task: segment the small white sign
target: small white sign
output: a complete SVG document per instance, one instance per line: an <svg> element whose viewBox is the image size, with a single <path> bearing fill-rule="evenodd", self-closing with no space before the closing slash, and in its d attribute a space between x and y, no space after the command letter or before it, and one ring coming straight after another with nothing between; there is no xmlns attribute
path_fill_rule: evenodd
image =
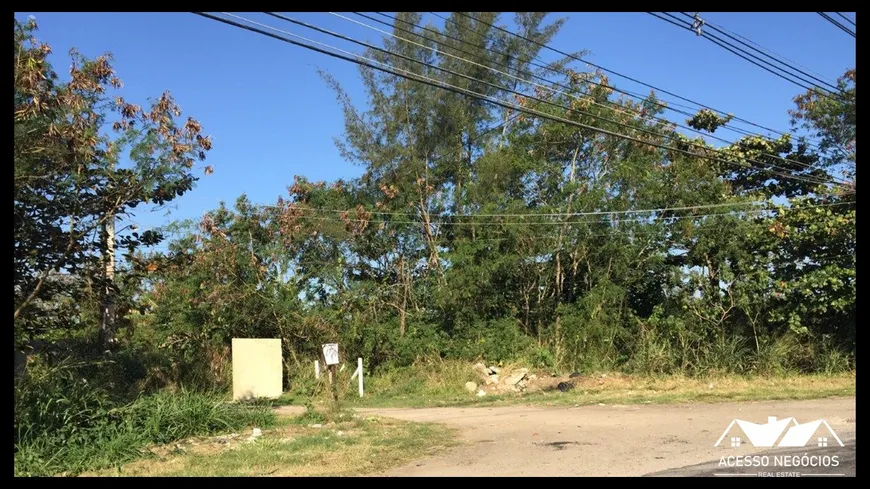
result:
<svg viewBox="0 0 870 489"><path fill-rule="evenodd" d="M322 348L325 362L327 366L331 365L335 365L339 364L338 344L331 343L333 344L324 344Z"/></svg>

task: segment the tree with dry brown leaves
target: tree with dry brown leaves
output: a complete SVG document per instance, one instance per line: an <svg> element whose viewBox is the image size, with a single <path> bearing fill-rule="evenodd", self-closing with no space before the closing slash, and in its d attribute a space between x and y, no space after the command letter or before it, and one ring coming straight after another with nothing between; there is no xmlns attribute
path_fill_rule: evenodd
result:
<svg viewBox="0 0 870 489"><path fill-rule="evenodd" d="M192 118L182 119L181 109L168 92L145 108L116 95L123 85L112 67L110 54L88 59L72 49L69 76L62 81L47 58L53 49L35 37L37 24L33 18L24 23L14 20L14 162L15 304L14 319L17 344L66 326L82 326L85 312L99 301L102 346L111 346L114 338L116 306L121 285L115 276L115 250L122 247L131 257L138 247L157 243L161 237L155 232L138 232L130 226L116 230L116 221L123 224L141 204L164 204L194 188L194 162L204 160L211 147L210 137L203 135L200 123ZM59 306L75 309L75 314Z"/></svg>

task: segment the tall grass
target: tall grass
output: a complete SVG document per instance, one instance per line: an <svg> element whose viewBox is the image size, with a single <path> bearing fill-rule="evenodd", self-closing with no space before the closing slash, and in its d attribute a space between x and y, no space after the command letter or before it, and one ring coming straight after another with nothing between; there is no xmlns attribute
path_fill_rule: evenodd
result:
<svg viewBox="0 0 870 489"><path fill-rule="evenodd" d="M26 374L15 381L15 413L14 472L15 476L73 475L86 470L113 467L147 454L147 445L168 443L188 437L238 430L251 426L268 427L274 423L274 413L265 406L228 403L226 396L218 393L181 390L174 392L165 391L126 402L113 396L99 385L89 382L81 374L85 365L65 362L55 367L37 363L29 366Z"/></svg>

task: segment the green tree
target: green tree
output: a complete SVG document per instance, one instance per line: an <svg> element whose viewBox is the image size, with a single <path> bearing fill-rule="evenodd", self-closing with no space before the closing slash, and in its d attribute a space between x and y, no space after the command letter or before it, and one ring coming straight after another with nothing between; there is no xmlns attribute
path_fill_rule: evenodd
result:
<svg viewBox="0 0 870 489"><path fill-rule="evenodd" d="M90 60L73 51L69 80L61 81L47 59L52 49L35 38L36 24L32 19L25 23L14 22L14 211L15 325L17 342L85 320L84 311L101 303L102 326L100 335L106 347L114 341L116 295L119 288L115 275L115 248L123 248L131 255L139 246L154 244L161 238L155 233L133 231L115 238L115 222L129 216L136 207L146 203L163 204L191 189L196 179L192 172L196 160L204 160L212 142L201 134L200 124L192 118L182 121L180 110L167 91L147 109L110 94L122 87L107 54ZM78 309L70 314L47 314L59 295L73 299L65 304Z"/></svg>

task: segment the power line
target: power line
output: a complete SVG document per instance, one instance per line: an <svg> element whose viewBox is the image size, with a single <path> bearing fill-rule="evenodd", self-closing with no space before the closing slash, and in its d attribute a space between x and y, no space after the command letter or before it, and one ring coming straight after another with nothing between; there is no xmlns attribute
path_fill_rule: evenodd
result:
<svg viewBox="0 0 870 489"><path fill-rule="evenodd" d="M684 211L689 210L693 211L698 209L760 205L766 201L752 201L750 202L737 202L710 204L701 204L690 206L683 206L643 209L600 211L576 212L544 213L486 213L464 214L450 214L430 213L431 216L440 217L463 218L486 217L570 217L630 214L653 213L672 211ZM294 208L302 210L309 210L317 212L330 212L335 213L352 212L356 209L329 209L295 206ZM367 214L386 215L407 215L407 212L383 211L366 211ZM281 207L279 206L264 206L268 207Z"/></svg>
<svg viewBox="0 0 870 489"><path fill-rule="evenodd" d="M618 112L623 112L627 110L636 114L673 125L727 144L734 144L734 142L672 121L664 118L646 115L643 110L625 107L613 102L605 101L605 105L593 100L589 100L593 104L604 107L608 107ZM628 95L645 103L651 102L658 107L691 117L696 114L672 108L668 105L634 93L600 83L587 78L584 82L588 83ZM468 55L473 55L465 51L406 29L388 23L354 11L355 14L369 19L379 23L414 35ZM380 15L422 30L428 31L470 46L476 46L471 42L442 33L399 18L376 12ZM561 83L546 78L529 71L516 69L517 73L544 81L565 90L571 90L571 88ZM544 69L565 76L571 76L565 71L556 69L550 66L534 63L540 58L536 56L527 61L529 65ZM722 127L741 134L756 136L752 133L723 123ZM512 55L493 48L492 52L512 57ZM506 63L494 63L496 64L511 69L510 65ZM556 91L549 87L544 88L557 93L565 93ZM565 94L579 100L581 100L571 94ZM519 56L515 57L519 60Z"/></svg>
<svg viewBox="0 0 870 489"><path fill-rule="evenodd" d="M762 59L755 55L705 30L700 35L704 37L736 55L777 76L806 90L813 90L823 95L827 96L826 92L834 92L841 96L839 88L832 86L833 90L822 88L818 84L799 76ZM735 38L734 39L752 49L758 51L754 47L750 46ZM665 12L664 14L674 19L678 22L680 21L674 16ZM693 19L691 15L684 12L682 14L688 18ZM788 76L772 70L771 68L778 70ZM795 80L798 80L809 85L803 85ZM719 31L715 27L711 27L712 30ZM724 34L728 37L732 36ZM681 26L681 24L675 24Z"/></svg>
<svg viewBox="0 0 870 489"><path fill-rule="evenodd" d="M838 16L844 19L848 22L854 26L856 26L856 22L852 20L847 16L840 12L835 12Z"/></svg>
<svg viewBox="0 0 870 489"><path fill-rule="evenodd" d="M456 13L496 29L505 33L535 44L549 50L566 57L570 58L614 75L658 91L703 108L722 114L727 115L726 112L687 98L644 82L629 76L590 62L571 54L519 34L502 27L482 21L471 15L461 12ZM755 127L781 135L785 135L786 133L734 116L733 120L739 121Z"/></svg>
<svg viewBox="0 0 870 489"><path fill-rule="evenodd" d="M704 156L685 150L641 139L585 124L506 102L480 93L458 87L402 69L391 67L384 63L353 53L305 38L296 34L291 33L225 12L222 14L236 18L302 39L310 43L319 44L335 51L346 53L360 59L356 59L301 42L295 41L246 25L205 13L194 12L198 15L230 25L261 34L336 58L345 60L390 74L422 83L489 102L496 105L526 113L537 117L567 124L657 148L676 152L696 157L705 158L729 164L741 165L739 163L708 155ZM804 181L815 184L832 183L829 181L823 182L794 175L781 174L764 168L753 168L757 170L779 176L783 178ZM710 148L704 148L710 152L717 153L720 151ZM758 163L747 158L747 162ZM775 164L770 166L778 168Z"/></svg>
<svg viewBox="0 0 870 489"><path fill-rule="evenodd" d="M527 60L521 60L519 55L515 56L503 51L493 48L487 48L492 52L506 56L510 59L515 57L519 61L526 62L531 66L564 76L571 76L568 72L544 63L538 56L534 56ZM428 32L474 47L478 47L471 42L393 16L379 12L374 12L379 15ZM627 95L640 101L650 101L646 96L612 86L605 85L587 78L584 82L598 86L605 87L619 93ZM427 40L446 46L444 43L386 22L379 20L358 12L353 12L357 15L374 21L392 28L413 34ZM654 105L693 118L694 113L679 110L659 101L653 101ZM565 88L565 86L529 71L523 71L516 68L517 73L523 74ZM746 135L755 135L740 128L734 128L726 124L722 126L735 132ZM431 11L433 15L446 21L450 20ZM458 49L454 46L449 47L465 54L471 54L466 51ZM501 63L500 66L511 67L506 63ZM692 109L691 107L675 104L688 109Z"/></svg>
<svg viewBox="0 0 870 489"><path fill-rule="evenodd" d="M579 101L586 101L584 97L579 96L530 81L465 58L459 57L376 28L367 24L330 12L331 14L352 22L380 33L433 51L474 65L554 93L564 95ZM472 78L472 80L488 84L498 89L510 92L540 102L547 103L566 110L573 110L585 115L597 118L613 123L619 124L618 122L573 109L528 95L522 93L509 88L491 84L481 80ZM667 119L652 117L650 118L657 120L730 144L735 144L734 142L712 135L703 132L690 127L674 123ZM587 100L592 104L603 107L622 113L627 113L626 110L642 115L641 111L634 109L629 109L610 102L606 105L592 100ZM518 73L529 75L565 89L570 90L567 86L530 73L517 70ZM388 53L410 61L423 63L406 56L388 51L363 43L365 45L379 51ZM447 46L440 42L396 26L395 28L418 36L422 38L436 43L442 46ZM466 77L468 76L428 64L422 63L427 66L434 67L455 75ZM383 24L387 23L354 11L355 14ZM591 82L611 90L613 88L599 83ZM279 17L297 24L294 20L279 16ZM467 51L456 49L464 54L471 55ZM466 41L458 40L467 44L471 44ZM500 66L506 66L510 69L508 65L498 64ZM654 135L664 136L658 133Z"/></svg>
<svg viewBox="0 0 870 489"><path fill-rule="evenodd" d="M525 94L512 89L481 80L459 73L414 59L407 56L395 53L354 40L352 41L392 55L458 76L488 85L497 89L510 92L523 97L560 108L570 112L574 112L618 125L664 138L670 137L649 129L634 127L627 124L576 109L567 107L541 98ZM583 99L574 95L553 89L479 63L456 56L396 35L333 12L328 13L371 29L378 32L432 51L436 53L441 53L464 62L470 63L516 80L571 97L579 101ZM814 169L824 172L824 170L809 164L762 152L762 155L799 165L810 169ZM709 136L729 144L736 144L736 143L714 136ZM269 14L296 23L301 23L276 14ZM707 135L693 128L685 127L689 130L705 136ZM786 171L790 170L774 165L770 166ZM707 148L693 143L685 143L693 146ZM830 177L837 183L845 183ZM596 105L608 107L593 101ZM664 120L668 123L674 124L670 121Z"/></svg>
<svg viewBox="0 0 870 489"><path fill-rule="evenodd" d="M654 105L662 108L668 110L685 115L691 118L695 116L695 114L676 109L667 104L653 100ZM759 136L759 135L731 125L725 122L721 127L739 134L750 136ZM767 128L741 118L729 114L730 118L761 128L780 135L784 135L787 133L773 129ZM622 93L642 101L650 101L644 96L615 87L607 87L617 92ZM451 19L445 17L434 12L429 13L447 22L451 22L458 27L462 29L468 30L468 28L457 23ZM818 143L812 142L806 137L799 138L807 143L807 145L817 150L821 149ZM604 69L601 67L572 56L573 59L579 60L604 71L608 71L618 76L625 76L615 72ZM523 36L505 30L492 24L482 23L509 33L521 39L528 40ZM564 71L559 71L549 66L534 65L552 72L567 75ZM665 91L631 78L625 77L631 80L643 84L667 94L670 94L670 92ZM724 111L720 111L696 102L692 102L699 106L715 112L724 113ZM357 12L356 12L354 14L369 18L388 26L390 25ZM691 110L695 108L684 105L670 102L670 104L682 107ZM722 141L727 141L711 134L705 134L705 136ZM380 13L378 14L405 23L409 22ZM410 24L422 29L431 31L431 29L413 24ZM475 18L460 12L457 13L475 20ZM591 80L585 81L601 86L604 86ZM539 56L535 56L530 59L536 60L540 60ZM446 37L459 40L451 36L444 35ZM405 30L395 26L389 26L398 29ZM538 45L542 44L535 41L531 41ZM466 41L458 40L472 45ZM557 53L563 53L560 51L556 50ZM680 127L685 127L678 124L676 125ZM729 140L728 144L733 144ZM413 33L418 36L421 34ZM492 50L498 53L498 50ZM688 129L696 132L694 129ZM549 49L553 49L544 45ZM678 95L672 94L680 98ZM502 52L501 54L506 54Z"/></svg>
<svg viewBox="0 0 870 489"><path fill-rule="evenodd" d="M710 134L705 133L701 131L688 126L673 122L667 119L653 116L647 116L641 111L636 109L624 107L612 102L606 101L607 105L591 100L591 103L603 107L607 107L618 112L625 113L625 110L638 114L642 117L646 117L672 125L730 145L738 143ZM449 46L437 40L430 39L425 36L379 20L358 12L353 12L357 15L374 21L395 29L404 31L440 45L454 49L468 55L473 55L466 51L457 49L453 46ZM762 153L765 156L781 159L785 161L809 168L825 171L824 169L805 163L781 157L781 156ZM547 82L564 89L569 90L572 88L536 75L534 73L517 70L518 73L530 76ZM560 93L581 101L582 99L572 94L563 92L518 78L512 75L507 75L519 80L548 90L555 93ZM639 99L643 102L648 102L649 100L641 96L636 95L590 80L586 80L587 82L623 93L626 93ZM431 32L432 30L404 20L384 14L378 13L397 22L398 21ZM381 30L374 29L383 34L408 42L421 46L420 44L414 42ZM670 108L666 104L656 103L654 104L686 115L693 118L695 114L680 111ZM473 46L473 43L447 35L443 36ZM568 76L571 76L567 73L544 66L544 68L554 72ZM733 128L731 129L746 135L759 136L745 131L738 131ZM457 59L468 62L468 60L444 53ZM365 24L347 19L366 27L373 28ZM501 54L507 54L496 50L492 49L493 52ZM505 66L509 68L507 64L499 64L499 66ZM493 70L499 73L506 74L497 70ZM477 63L472 63L479 66L484 66ZM538 59L536 56L531 59ZM492 68L486 67L488 69L492 70Z"/></svg>
<svg viewBox="0 0 870 489"><path fill-rule="evenodd" d="M821 16L854 38L856 37L856 33L852 31L842 24L835 19L823 12L816 12Z"/></svg>
<svg viewBox="0 0 870 489"><path fill-rule="evenodd" d="M722 26L712 23L708 20L705 19L706 25L716 26L720 30L732 35L762 50L766 51L775 57L783 60L806 71L815 75L817 80L824 81L830 84L831 80L818 73L811 70L805 66L783 55L776 53L769 49L733 31L730 31ZM831 84L836 86L836 83Z"/></svg>
<svg viewBox="0 0 870 489"><path fill-rule="evenodd" d="M428 224L433 225L443 225L452 226L456 225L475 226L548 225L581 224L590 224L603 223L599 220L585 220L563 221L554 220L543 221L444 221L432 220ZM652 216L625 218L620 217L619 222L650 222L664 220L696 219L719 216L732 216L743 213L750 214L759 214L767 212L781 212L776 208L760 208L707 214L675 216ZM356 222L394 224L427 224L424 221L412 220L379 220L356 218L348 218L324 217L308 215L300 215L297 218L340 223ZM691 210L693 207L682 207L635 211L598 211L578 214L577 218L595 216L601 218L612 218L630 213L655 212L677 209ZM848 205L855 204L854 200L802 206L801 209ZM564 214L504 214L508 215L534 217L546 216L559 217L574 217L573 212ZM260 208L282 209L282 206L271 205L264 205ZM498 215L477 214L473 217L493 217ZM442 215L438 217L472 217L472 215L459 216ZM386 213L370 212L366 211L367 214L384 214ZM334 212L334 209L324 209L324 211ZM702 204L694 208L705 208ZM731 202L730 206L740 205ZM387 213L392 214L402 215L402 213Z"/></svg>
<svg viewBox="0 0 870 489"><path fill-rule="evenodd" d="M840 93L842 92L839 87L813 75L775 57L768 54L761 49L754 47L757 43L743 41L737 36L733 35L726 30L705 20L705 24L708 28L718 32L735 41L751 49L791 70L802 74L814 80L819 83L830 87L829 91ZM685 17L694 18L686 12L681 12ZM813 85L814 83L805 79L801 79Z"/></svg>
<svg viewBox="0 0 870 489"><path fill-rule="evenodd" d="M814 91L820 95L825 97L832 98L820 89L817 90L813 89L818 87L804 85L797 81L771 69L763 65L751 57L740 53L746 53L746 51L724 41L720 38L705 31L703 31L700 36L728 51L776 76L796 85L802 89ZM682 24L677 17L665 12L663 14L675 20L670 20L661 16L654 12L647 12L651 15L681 28L694 32L689 23Z"/></svg>

